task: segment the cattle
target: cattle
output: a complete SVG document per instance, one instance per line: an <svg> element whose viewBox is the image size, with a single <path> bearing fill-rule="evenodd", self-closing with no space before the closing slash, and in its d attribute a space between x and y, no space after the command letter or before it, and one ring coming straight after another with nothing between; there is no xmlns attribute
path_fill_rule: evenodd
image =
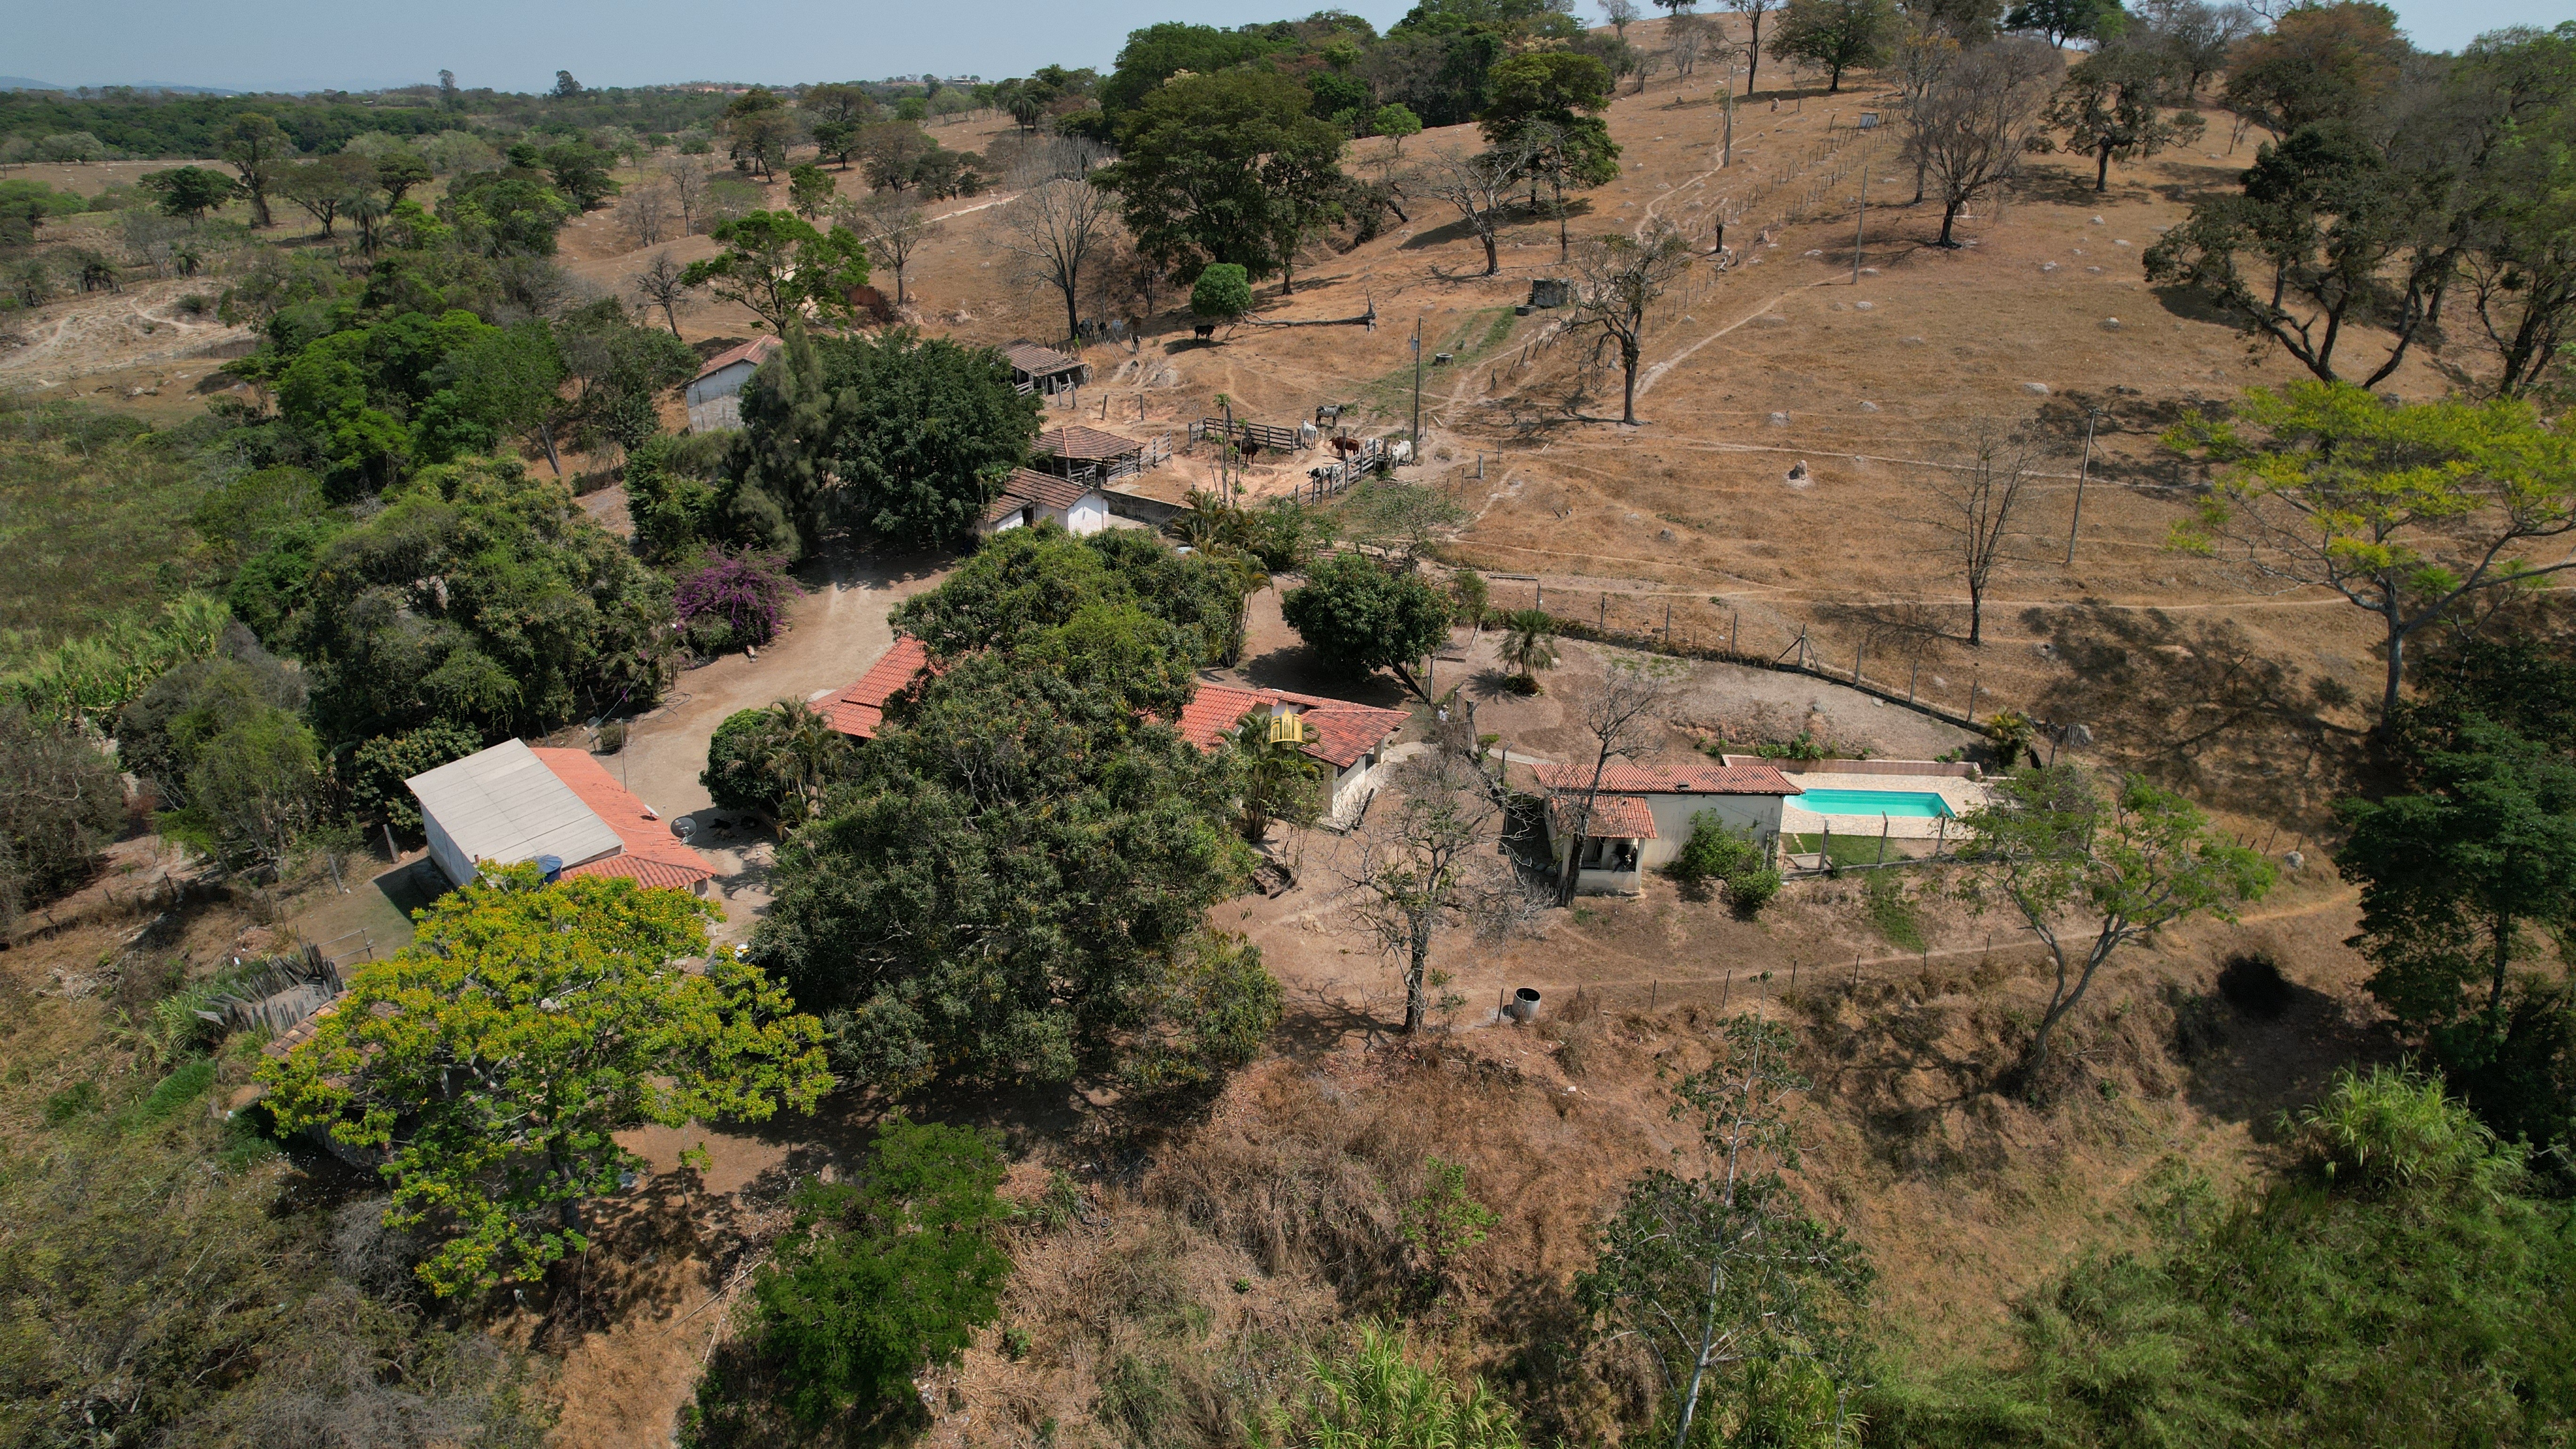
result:
<svg viewBox="0 0 2576 1449"><path fill-rule="evenodd" d="M1338 456L1346 460L1352 455L1360 451L1364 445L1361 440L1347 437L1336 437L1326 440Z"/></svg>
<svg viewBox="0 0 2576 1449"><path fill-rule="evenodd" d="M1211 341L1215 330L1215 324L1202 323L1194 325L1193 332L1194 340L1203 343Z"/></svg>

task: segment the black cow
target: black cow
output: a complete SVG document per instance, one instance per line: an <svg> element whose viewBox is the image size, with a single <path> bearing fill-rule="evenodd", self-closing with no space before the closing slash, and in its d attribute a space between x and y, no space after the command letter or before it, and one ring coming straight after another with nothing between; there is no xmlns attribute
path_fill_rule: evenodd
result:
<svg viewBox="0 0 2576 1449"><path fill-rule="evenodd" d="M1193 333L1195 341L1203 343L1211 341L1215 330L1215 325L1202 323L1194 326Z"/></svg>

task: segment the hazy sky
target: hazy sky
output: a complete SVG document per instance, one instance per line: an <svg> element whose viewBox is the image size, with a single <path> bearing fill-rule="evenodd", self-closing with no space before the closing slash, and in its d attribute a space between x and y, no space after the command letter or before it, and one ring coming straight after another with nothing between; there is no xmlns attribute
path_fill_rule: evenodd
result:
<svg viewBox="0 0 2576 1449"><path fill-rule="evenodd" d="M0 71L66 85L140 82L254 89L367 88L430 81L441 66L455 70L462 84L530 91L551 84L555 69L568 68L585 84L612 85L714 79L789 83L933 71L998 79L1051 61L1107 67L1127 30L1159 20L1182 19L1228 25L1303 13L1324 0L780 0L747 6L707 0L265 0L238 9L190 0L116 0L97 9L73 0L0 0ZM2405 28L2423 48L2456 49L2477 33L2511 24L2551 25L2576 16L2576 0L2395 0ZM1404 14L1412 0L1343 0L1342 7L1384 26ZM1597 8L1585 0L1579 13L1597 21Z"/></svg>

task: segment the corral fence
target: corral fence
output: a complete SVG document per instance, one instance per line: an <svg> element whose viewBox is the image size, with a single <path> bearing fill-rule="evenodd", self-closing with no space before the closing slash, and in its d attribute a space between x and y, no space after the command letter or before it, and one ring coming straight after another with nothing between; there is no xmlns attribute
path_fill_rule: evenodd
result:
<svg viewBox="0 0 2576 1449"><path fill-rule="evenodd" d="M1229 440L1244 453L1263 451L1288 453L1313 448L1320 438L1320 431L1313 423L1291 427L1238 420L1229 428L1224 419L1211 417L1198 420L1190 424L1187 431L1187 443L1192 446L1203 440L1223 442Z"/></svg>
<svg viewBox="0 0 2576 1449"><path fill-rule="evenodd" d="M1174 454L1172 434L1166 433L1144 441L1138 454L1107 461L1075 464L1066 475L1073 481L1098 486L1106 486L1165 466Z"/></svg>

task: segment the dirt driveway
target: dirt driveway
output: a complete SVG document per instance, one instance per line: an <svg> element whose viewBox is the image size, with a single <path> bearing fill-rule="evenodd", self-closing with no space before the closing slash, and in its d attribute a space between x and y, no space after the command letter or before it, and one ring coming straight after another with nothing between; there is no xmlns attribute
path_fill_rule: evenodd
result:
<svg viewBox="0 0 2576 1449"><path fill-rule="evenodd" d="M743 939L768 899L767 882L775 845L759 830L718 827L710 798L698 780L715 727L735 711L766 706L783 699L810 700L850 683L893 642L887 614L902 600L936 585L953 562L947 555L836 554L798 572L809 592L791 608L788 630L754 659L737 653L681 675L662 706L632 722L624 750L602 761L633 793L676 824L684 816L692 821L692 840L726 875L720 883L729 919L715 932L720 943Z"/></svg>

